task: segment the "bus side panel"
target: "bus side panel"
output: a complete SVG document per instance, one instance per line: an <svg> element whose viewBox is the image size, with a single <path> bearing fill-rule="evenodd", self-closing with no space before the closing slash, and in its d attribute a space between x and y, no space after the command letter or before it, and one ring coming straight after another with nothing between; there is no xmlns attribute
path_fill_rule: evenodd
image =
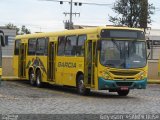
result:
<svg viewBox="0 0 160 120"><path fill-rule="evenodd" d="M83 72L84 68L84 58L82 57L78 57L72 56L74 57L67 56L69 57L62 57L62 59L60 61L62 65L61 65L63 68L63 77L62 81L61 81L63 85L72 86L74 86L75 88L76 84L76 76L79 71Z"/></svg>
<svg viewBox="0 0 160 120"><path fill-rule="evenodd" d="M26 60L26 79L29 80L29 73L28 75L29 71L29 68L33 66L34 61L36 58L36 56L34 55L31 56L27 55Z"/></svg>
<svg viewBox="0 0 160 120"><path fill-rule="evenodd" d="M39 64L40 70L41 68L42 82L47 82L47 68L48 70L47 65L47 56L37 56L36 59Z"/></svg>
<svg viewBox="0 0 160 120"><path fill-rule="evenodd" d="M56 63L55 76L56 80L55 78L55 83L58 85L63 85L62 82L64 78L63 70L64 68L62 64L63 62L63 58L65 57L61 57L57 56L56 59Z"/></svg>
<svg viewBox="0 0 160 120"><path fill-rule="evenodd" d="M18 77L18 75L19 73L18 74L19 70L18 71L19 66L18 68L19 62L19 56L15 55L13 57L13 66L14 76Z"/></svg>

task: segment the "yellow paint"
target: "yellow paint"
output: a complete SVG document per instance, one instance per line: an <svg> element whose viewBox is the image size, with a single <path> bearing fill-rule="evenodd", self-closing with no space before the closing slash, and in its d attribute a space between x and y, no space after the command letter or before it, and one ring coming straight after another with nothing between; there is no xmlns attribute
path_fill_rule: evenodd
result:
<svg viewBox="0 0 160 120"><path fill-rule="evenodd" d="M42 76L42 81L45 82L53 84L60 85L76 86L76 76L78 72L85 74L87 69L84 62L88 62L84 57L70 56L57 56L57 46L58 36L62 36L81 35L87 35L87 38L86 43L84 47L86 47L88 43L87 43L90 39L92 42L92 44L97 41L101 30L104 29L110 29L129 30L139 30L141 29L122 27L117 27L109 26L107 27L100 27L89 29L72 30L68 30L61 32L40 33L39 33L24 35L22 35L16 36L16 40L19 40L27 46L26 53L26 57L25 59L26 63L25 68L25 72L26 76L22 78L24 78L28 79L28 77L29 69L33 69L35 74L37 69L40 69ZM54 69L53 73L55 76L54 81L49 81L48 76L48 61L49 57L44 55L42 56L31 55L29 56L27 55L28 49L28 39L33 38L42 38L46 37L49 38L49 43L53 41L56 46L54 65L55 69ZM111 80L117 80L114 78L118 77L110 72L113 71L122 71L122 69L118 69L108 68L101 65L99 61L99 51L97 60L98 62L97 67L93 61L91 65L95 65L93 69L94 73L92 77L94 78L94 85L92 80L90 85L85 85L88 87L93 89L98 90L98 77L106 77ZM13 58L13 65L14 73L18 78L18 73L21 69L19 66L19 60L20 60L19 56L14 55ZM128 71L132 72L133 70L133 72L137 71L140 73L145 74L142 76L147 77L147 72L148 68L146 64L146 67L139 69L132 69ZM133 76L119 76L117 76L122 78L123 79L132 78L134 77L135 80L139 80L141 76L139 75L141 74L137 74ZM64 67L60 66L60 63L71 63L76 64L76 67ZM43 66L33 66L33 64L32 64L36 59L40 60L43 64ZM96 48L91 50L93 51L92 56L94 53ZM109 76L107 76L105 72L109 72ZM47 71L45 73L44 69L45 70Z"/></svg>
<svg viewBox="0 0 160 120"><path fill-rule="evenodd" d="M2 76L2 68L0 68L0 76Z"/></svg>

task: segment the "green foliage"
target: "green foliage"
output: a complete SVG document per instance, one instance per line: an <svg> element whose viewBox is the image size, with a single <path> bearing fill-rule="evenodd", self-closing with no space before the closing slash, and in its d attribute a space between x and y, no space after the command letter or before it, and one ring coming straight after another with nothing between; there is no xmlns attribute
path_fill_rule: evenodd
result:
<svg viewBox="0 0 160 120"><path fill-rule="evenodd" d="M153 4L148 4L148 0L117 0L115 3L113 8L112 8L115 12L116 14L117 12L117 16L114 17L110 16L109 15L110 19L109 21L115 24L116 25L124 25L130 27L137 27L146 28L147 26L147 24L151 24L152 20L151 19L151 15L154 14L155 6L154 8Z"/></svg>
<svg viewBox="0 0 160 120"><path fill-rule="evenodd" d="M30 34L32 32L30 30L25 27L25 25L22 25L21 28L19 28L13 24L12 23L8 23L10 24L4 25L9 29L16 29L16 33L17 35Z"/></svg>

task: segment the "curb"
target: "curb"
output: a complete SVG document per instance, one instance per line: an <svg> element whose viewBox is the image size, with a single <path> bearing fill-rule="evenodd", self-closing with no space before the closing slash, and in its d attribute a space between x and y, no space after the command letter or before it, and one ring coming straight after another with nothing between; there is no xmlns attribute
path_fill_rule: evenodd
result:
<svg viewBox="0 0 160 120"><path fill-rule="evenodd" d="M148 84L160 84L160 80L148 80L148 82L147 80Z"/></svg>

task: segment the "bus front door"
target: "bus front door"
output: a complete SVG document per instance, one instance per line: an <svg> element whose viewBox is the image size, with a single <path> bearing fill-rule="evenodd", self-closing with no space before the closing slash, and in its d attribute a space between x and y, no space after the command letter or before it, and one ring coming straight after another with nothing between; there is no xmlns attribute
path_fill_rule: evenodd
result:
<svg viewBox="0 0 160 120"><path fill-rule="evenodd" d="M25 43L21 43L19 47L20 47L19 50L19 77L21 78L25 78L26 76L25 67L26 69L26 44Z"/></svg>
<svg viewBox="0 0 160 120"><path fill-rule="evenodd" d="M93 59L94 55L94 52L95 46L91 40L87 41L86 40L86 44L85 47L86 45L85 56L85 66L84 75L85 73L84 77L84 81L87 87L94 87L94 61L93 63L94 59L93 61L94 57Z"/></svg>
<svg viewBox="0 0 160 120"><path fill-rule="evenodd" d="M55 66L54 62L55 56L55 43L54 42L50 42L49 44L48 57L48 81L53 81L54 83L55 79Z"/></svg>

